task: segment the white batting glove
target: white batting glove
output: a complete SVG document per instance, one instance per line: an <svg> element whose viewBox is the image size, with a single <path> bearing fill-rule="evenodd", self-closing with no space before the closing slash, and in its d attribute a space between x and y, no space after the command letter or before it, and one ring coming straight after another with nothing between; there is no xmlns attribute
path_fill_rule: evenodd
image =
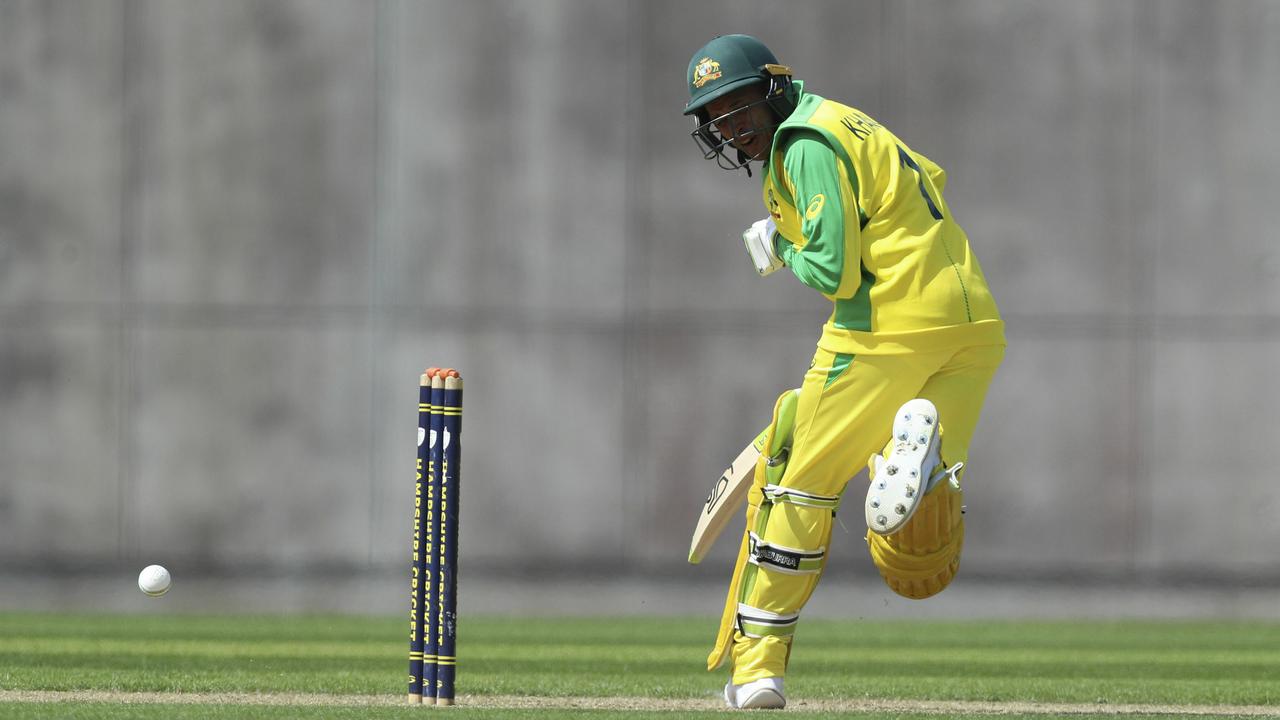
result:
<svg viewBox="0 0 1280 720"><path fill-rule="evenodd" d="M751 258L759 275L763 278L785 265L775 252L774 237L777 228L771 217L753 223L751 227L742 234L745 247Z"/></svg>

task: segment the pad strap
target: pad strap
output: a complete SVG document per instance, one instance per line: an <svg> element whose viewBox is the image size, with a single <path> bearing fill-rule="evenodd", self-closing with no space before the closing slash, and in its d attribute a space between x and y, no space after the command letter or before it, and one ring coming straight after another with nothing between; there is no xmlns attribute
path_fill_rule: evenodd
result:
<svg viewBox="0 0 1280 720"><path fill-rule="evenodd" d="M926 493L930 491L940 483L944 478L955 487L959 487L958 473L964 468L964 462L958 462L948 468L941 463L926 487Z"/></svg>
<svg viewBox="0 0 1280 720"><path fill-rule="evenodd" d="M749 548L748 562L754 565L783 573L800 575L818 573L822 571L825 555L825 547L814 550L803 550L766 542L753 531L749 535Z"/></svg>
<svg viewBox="0 0 1280 720"><path fill-rule="evenodd" d="M744 635L751 638L774 637L791 637L794 633L798 617L798 613L782 615L739 603L736 622L738 630Z"/></svg>
<svg viewBox="0 0 1280 720"><path fill-rule="evenodd" d="M771 503L786 503L803 506L836 510L840 502L840 497L816 494L774 484L768 484L763 489L764 498Z"/></svg>

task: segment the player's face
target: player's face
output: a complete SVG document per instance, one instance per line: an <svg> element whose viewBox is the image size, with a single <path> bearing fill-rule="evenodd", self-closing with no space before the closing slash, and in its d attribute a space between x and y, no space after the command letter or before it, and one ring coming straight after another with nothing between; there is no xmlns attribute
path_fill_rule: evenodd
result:
<svg viewBox="0 0 1280 720"><path fill-rule="evenodd" d="M764 100L764 90L758 86L749 86L707 103L707 110L716 128L722 137L729 140L737 148L754 160L761 160L769 150L776 127L776 120L773 112Z"/></svg>

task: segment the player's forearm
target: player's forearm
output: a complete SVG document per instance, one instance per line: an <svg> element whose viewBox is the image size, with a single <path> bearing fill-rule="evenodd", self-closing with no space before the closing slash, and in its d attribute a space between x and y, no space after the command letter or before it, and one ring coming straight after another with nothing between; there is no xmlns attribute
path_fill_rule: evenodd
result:
<svg viewBox="0 0 1280 720"><path fill-rule="evenodd" d="M801 282L822 293L830 295L835 293L840 283L839 261L832 263L829 259L808 246L802 251L787 241L779 237L777 244L779 256Z"/></svg>

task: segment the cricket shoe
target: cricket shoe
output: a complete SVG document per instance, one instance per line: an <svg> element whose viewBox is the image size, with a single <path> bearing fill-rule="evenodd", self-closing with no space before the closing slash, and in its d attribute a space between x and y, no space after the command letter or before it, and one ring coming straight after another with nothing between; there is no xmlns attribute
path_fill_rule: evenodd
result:
<svg viewBox="0 0 1280 720"><path fill-rule="evenodd" d="M869 529L881 535L890 535L901 529L912 517L924 496L936 482L947 474L940 455L941 434L937 409L931 401L917 397L901 406L894 417L892 448L887 458L877 453L872 460L874 471L865 504L866 521ZM955 471L962 467L958 462Z"/></svg>
<svg viewBox="0 0 1280 720"><path fill-rule="evenodd" d="M783 677L769 677L735 686L731 681L725 685L724 696L726 703L730 708L741 709L783 709L786 703L783 687Z"/></svg>

